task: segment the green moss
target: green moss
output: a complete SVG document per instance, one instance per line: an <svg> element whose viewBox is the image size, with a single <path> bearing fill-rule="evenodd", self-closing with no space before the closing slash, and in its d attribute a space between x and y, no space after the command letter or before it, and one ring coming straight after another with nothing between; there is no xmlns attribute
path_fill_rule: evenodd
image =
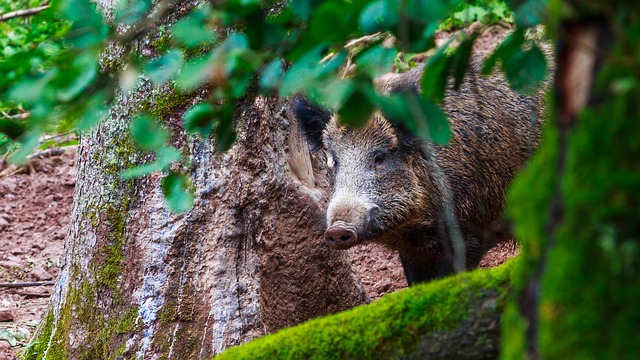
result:
<svg viewBox="0 0 640 360"><path fill-rule="evenodd" d="M122 319L116 324L115 329L116 334L126 334L131 332L135 329L136 325L136 320L138 316L138 311L139 311L138 307L132 307L128 313L124 315Z"/></svg>
<svg viewBox="0 0 640 360"><path fill-rule="evenodd" d="M172 84L168 84L168 89L161 89L153 90L150 96L145 98L140 101L135 110L136 113L148 113L160 119L168 120L173 115L180 114L185 111L188 106L192 104L194 97L193 93L184 92L178 89Z"/></svg>
<svg viewBox="0 0 640 360"><path fill-rule="evenodd" d="M361 306L345 312L310 321L295 327L285 329L243 345L229 349L215 359L311 359L334 359L353 358L364 359L401 357L403 351L410 351L415 344L417 337L428 332L439 332L455 329L466 319L473 309L473 304L485 297L488 291L498 291L498 308L502 307L505 302L512 265L510 263L498 268L476 271L418 286L389 295L371 304Z"/></svg>
<svg viewBox="0 0 640 360"><path fill-rule="evenodd" d="M558 359L572 358L585 359L636 359L640 353L640 251L640 154L640 127L637 120L640 116L640 87L636 86L613 96L609 93L618 79L639 77L628 69L604 66L593 98L602 100L594 106L583 111L565 139L560 139L552 123L546 131L540 151L529 168L516 183L510 197L511 210L516 226L517 237L523 244L523 259L514 273L516 285L521 287L531 276L536 268L542 268L538 311L537 346L541 358ZM521 359L525 357L525 339L526 322L519 313L516 299L504 317L503 359ZM560 171L560 141L565 143L566 162ZM558 200L560 205L559 212L551 214L552 206ZM539 265L545 250L547 258L543 266Z"/></svg>

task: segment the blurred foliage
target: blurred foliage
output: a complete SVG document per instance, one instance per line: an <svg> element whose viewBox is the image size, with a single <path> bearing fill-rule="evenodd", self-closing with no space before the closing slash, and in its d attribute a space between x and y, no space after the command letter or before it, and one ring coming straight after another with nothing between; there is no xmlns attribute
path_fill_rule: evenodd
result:
<svg viewBox="0 0 640 360"><path fill-rule="evenodd" d="M456 37L461 45L455 48L444 47L428 62L422 97L380 96L373 88L372 79L387 71L401 52L422 53L435 48L434 36L438 28L455 28L477 20L490 24L503 20L510 23L513 16L504 2L493 0L412 0L401 2L389 0L366 1L362 0L293 0L289 2L244 0L213 1L196 8L178 19L173 18L176 1L126 0L116 8L112 22L106 23L93 2L86 0L53 0L50 9L31 18L11 20L0 25L14 30L11 45L0 60L0 103L30 113L26 120L4 119L0 124L0 132L22 144L22 149L12 154L12 161L19 162L38 145L38 137L53 125L88 130L100 122L113 100L116 90L131 91L141 76L157 85L169 83L178 91L187 93L203 87L208 88L208 98L184 112L183 125L187 134L204 138L214 134L217 151L224 151L231 147L236 137L232 122L236 103L255 94L287 96L298 93L337 112L346 125L361 126L377 107L403 115L397 117L423 138L444 144L450 136L445 115L439 107L449 78L453 76L458 83L466 71L470 51L477 36L461 32ZM501 65L515 89L529 92L545 77L546 66L538 48L518 30L495 54L489 68ZM156 154L156 162L124 171L123 177L135 177L158 171L167 171L172 163L182 158L177 150L168 146L170 134L152 114L141 114L132 121L131 132L139 147ZM100 70L100 55L107 46L124 49L117 66L106 65ZM149 56L137 53L130 44L137 39L155 39L155 53ZM37 2L14 4L2 0L6 10L36 6ZM173 181L164 194L170 196L168 189L187 188L187 181ZM521 7L543 7L546 3L530 0ZM344 76L347 66L355 62L356 68L349 76ZM524 72L513 68L518 63L527 64ZM536 25L535 18L527 17L526 26ZM383 40L395 38L391 48Z"/></svg>

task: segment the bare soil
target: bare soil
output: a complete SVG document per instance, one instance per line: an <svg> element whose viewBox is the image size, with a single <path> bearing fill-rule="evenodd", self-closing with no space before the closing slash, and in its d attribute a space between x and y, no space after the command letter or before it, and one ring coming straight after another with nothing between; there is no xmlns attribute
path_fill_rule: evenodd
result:
<svg viewBox="0 0 640 360"><path fill-rule="evenodd" d="M0 167L0 283L43 282L50 283L58 276L59 260L62 253L73 201L73 194L76 178L75 169L76 147L69 147L62 155L32 161L26 168L15 170L5 166ZM20 333L27 335L23 342L27 340L44 316L53 285L31 287L13 288L0 287L0 321L4 317L4 321L0 323L0 339L4 330L16 335L20 341ZM13 359L20 347L9 347L9 341L0 341L0 359Z"/></svg>
<svg viewBox="0 0 640 360"><path fill-rule="evenodd" d="M14 359L44 316L53 286L49 285L16 288L5 288L1 284L25 282L52 282L58 274L59 265L71 212L76 175L75 168L76 149L70 146L63 154L33 161L29 166L19 171L12 170L0 161L0 360ZM386 294L407 287L402 267L397 254L376 244L365 244L350 249L349 254L354 271L358 274L371 299L375 300ZM502 244L490 251L481 262L480 268L497 266L518 253L514 245ZM498 27L486 29L476 44L476 51L489 52L506 34L506 30ZM3 338L7 333L17 334L18 346L13 347ZM439 40L447 38L450 34L438 35Z"/></svg>

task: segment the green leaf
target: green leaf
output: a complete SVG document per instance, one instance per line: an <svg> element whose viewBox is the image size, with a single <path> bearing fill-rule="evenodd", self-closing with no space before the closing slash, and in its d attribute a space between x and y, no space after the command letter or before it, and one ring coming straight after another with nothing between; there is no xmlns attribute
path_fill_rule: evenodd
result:
<svg viewBox="0 0 640 360"><path fill-rule="evenodd" d="M50 70L40 74L38 74L33 77L27 77L11 87L8 91L8 99L17 103L33 103L44 99L46 93L50 98L52 89L47 86L50 81L56 76L57 72L54 70Z"/></svg>
<svg viewBox="0 0 640 360"><path fill-rule="evenodd" d="M130 129L131 134L134 140L139 147L144 150L154 150L161 149L164 144L168 141L169 137L168 131L162 128L152 117L146 115L142 115L137 117L132 121Z"/></svg>
<svg viewBox="0 0 640 360"><path fill-rule="evenodd" d="M31 131L27 133L17 152L13 153L8 159L8 162L12 164L19 164L23 163L28 155L32 153L36 149L39 144L39 138L42 132L33 128Z"/></svg>
<svg viewBox="0 0 640 360"><path fill-rule="evenodd" d="M412 133L417 135L427 141L431 141L438 145L446 145L450 140L451 136L450 125L445 114L439 106L417 94L395 94L390 96L378 97L376 103L386 117L393 121L401 124Z"/></svg>
<svg viewBox="0 0 640 360"><path fill-rule="evenodd" d="M338 112L339 119L341 123L355 128L365 125L369 120L375 109L375 107L371 100L359 89L352 92Z"/></svg>
<svg viewBox="0 0 640 360"><path fill-rule="evenodd" d="M82 132L86 131L92 128L108 116L109 111L109 107L106 103L106 94L102 93L98 93L90 98L87 103L86 109L84 111L79 117L76 123L79 131Z"/></svg>
<svg viewBox="0 0 640 360"><path fill-rule="evenodd" d="M212 130L215 123L216 111L214 107L206 103L201 103L193 106L184 113L183 117L183 121L185 129L189 134L197 133L204 137L208 136Z"/></svg>
<svg viewBox="0 0 640 360"><path fill-rule="evenodd" d="M89 53L84 53L83 55L75 59L72 70L58 75L52 85L58 87L57 94L57 98L63 102L68 102L80 95L94 80L98 73L98 61L97 57Z"/></svg>
<svg viewBox="0 0 640 360"><path fill-rule="evenodd" d="M188 61L183 67L182 70L176 79L176 85L182 90L187 92L194 90L202 83L206 80L214 61L213 56L207 56Z"/></svg>
<svg viewBox="0 0 640 360"><path fill-rule="evenodd" d="M472 53L473 45L477 37L475 33L470 36L464 39L456 50L454 57L453 71L454 75L454 87L457 91L462 83L467 72L468 67L469 63Z"/></svg>
<svg viewBox="0 0 640 360"><path fill-rule="evenodd" d="M144 17L148 12L151 8L152 4L152 0L131 0L129 1L123 1L119 4L117 9L115 13L115 22L120 23L126 25L130 25L136 22Z"/></svg>
<svg viewBox="0 0 640 360"><path fill-rule="evenodd" d="M454 17L459 20L464 24L468 24L477 21L481 20L488 14L487 10L479 6L467 6L462 10L453 14Z"/></svg>
<svg viewBox="0 0 640 360"><path fill-rule="evenodd" d="M516 10L515 17L518 28L527 28L535 26L542 23L545 17L548 12L548 8L549 0L528 0Z"/></svg>
<svg viewBox="0 0 640 360"><path fill-rule="evenodd" d="M237 136L236 132L233 126L233 115L235 108L235 103L228 100L218 112L219 123L215 132L216 137L215 150L221 153L227 151L233 144Z"/></svg>
<svg viewBox="0 0 640 360"><path fill-rule="evenodd" d="M215 32L208 25L208 20L211 14L210 7L206 6L194 10L186 17L178 21L172 28L172 35L173 39L182 44L188 48L194 48L206 43L211 43L216 40Z"/></svg>
<svg viewBox="0 0 640 360"><path fill-rule="evenodd" d="M381 45L377 45L363 52L356 58L356 62L363 72L364 72L373 78L377 77L390 71L395 59L397 55L397 50L394 48L387 48Z"/></svg>
<svg viewBox="0 0 640 360"><path fill-rule="evenodd" d="M322 59L319 47L308 52L291 65L284 75L280 89L280 97L286 97L298 92L305 90L310 87L315 83L316 73L312 70L316 68Z"/></svg>
<svg viewBox="0 0 640 360"><path fill-rule="evenodd" d="M164 196L168 206L172 212L179 213L184 213L192 208L194 199L194 195L190 190L190 182L188 176L181 174L172 172L164 178L161 185Z"/></svg>
<svg viewBox="0 0 640 360"><path fill-rule="evenodd" d="M427 61L421 80L421 84L423 97L430 99L436 103L440 103L443 101L448 82L448 78L453 64L453 58L446 55L445 51L446 46L441 49Z"/></svg>
<svg viewBox="0 0 640 360"><path fill-rule="evenodd" d="M136 178L147 175L154 172L167 170L172 163L180 160L181 154L179 150L171 147L163 147L156 152L156 161L122 171L120 175L122 179L127 179Z"/></svg>
<svg viewBox="0 0 640 360"><path fill-rule="evenodd" d="M493 70L498 60L503 60L507 58L512 57L516 52L520 51L521 47L525 40L524 35L524 31L521 29L517 29L507 37L494 51L485 61L481 72L484 76L490 74Z"/></svg>
<svg viewBox="0 0 640 360"><path fill-rule="evenodd" d="M419 19L426 23L439 23L443 18L452 13L454 8L458 1L428 0L408 0L408 15L414 19Z"/></svg>
<svg viewBox="0 0 640 360"><path fill-rule="evenodd" d="M503 63L504 70L511 87L515 90L525 94L532 94L536 92L546 77L546 60L544 54L537 45L533 45L531 49L526 51L519 51L506 59Z"/></svg>
<svg viewBox="0 0 640 360"><path fill-rule="evenodd" d="M281 59L276 59L266 65L260 77L259 82L260 87L265 90L274 90L278 88L283 76L283 65Z"/></svg>
<svg viewBox="0 0 640 360"><path fill-rule="evenodd" d="M319 41L336 42L346 39L350 32L345 23L344 18L344 5L340 5L334 2L324 2L314 11L309 24L309 30L312 36Z"/></svg>
<svg viewBox="0 0 640 360"><path fill-rule="evenodd" d="M303 20L307 20L317 6L322 3L322 0L290 0L290 6L294 15L295 15Z"/></svg>
<svg viewBox="0 0 640 360"><path fill-rule="evenodd" d="M17 139L24 134L27 130L26 125L22 122L14 121L10 119L0 118L0 133L4 134L9 138L13 140Z"/></svg>
<svg viewBox="0 0 640 360"><path fill-rule="evenodd" d="M156 59L149 61L144 68L144 72L150 79L153 83L162 83L172 79L177 73L184 63L184 57L181 50L177 49L171 49L162 56Z"/></svg>
<svg viewBox="0 0 640 360"><path fill-rule="evenodd" d="M387 0L378 0L369 3L362 11L359 17L359 27L366 33L373 33L386 30L395 27L398 19L399 2Z"/></svg>

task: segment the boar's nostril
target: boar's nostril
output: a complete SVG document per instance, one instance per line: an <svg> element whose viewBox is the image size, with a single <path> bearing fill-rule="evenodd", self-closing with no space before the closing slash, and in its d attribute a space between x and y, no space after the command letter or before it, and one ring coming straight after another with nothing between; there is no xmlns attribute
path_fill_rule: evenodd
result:
<svg viewBox="0 0 640 360"><path fill-rule="evenodd" d="M356 244L357 238L356 232L353 230L343 226L333 226L326 230L324 235L327 242L330 246L336 249L347 249Z"/></svg>

